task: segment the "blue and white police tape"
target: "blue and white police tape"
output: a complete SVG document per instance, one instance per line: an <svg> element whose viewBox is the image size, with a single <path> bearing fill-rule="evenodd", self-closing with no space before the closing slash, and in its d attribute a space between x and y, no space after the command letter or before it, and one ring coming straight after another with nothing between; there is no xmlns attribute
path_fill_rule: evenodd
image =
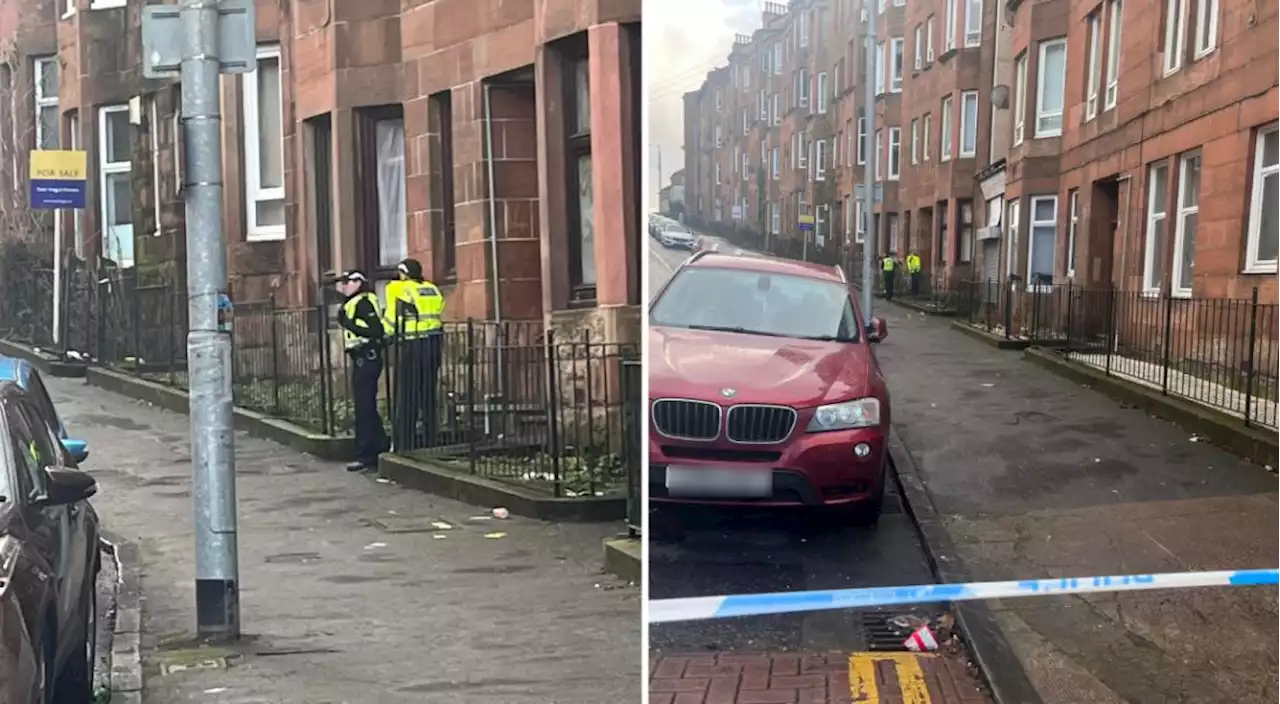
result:
<svg viewBox="0 0 1280 704"><path fill-rule="evenodd" d="M1280 585L1280 569L1217 571L1111 576L1076 577L1053 579L902 586L663 599L649 601L648 618L649 623L659 623L826 610L953 601L962 601L1067 594L1095 593L1195 587Z"/></svg>

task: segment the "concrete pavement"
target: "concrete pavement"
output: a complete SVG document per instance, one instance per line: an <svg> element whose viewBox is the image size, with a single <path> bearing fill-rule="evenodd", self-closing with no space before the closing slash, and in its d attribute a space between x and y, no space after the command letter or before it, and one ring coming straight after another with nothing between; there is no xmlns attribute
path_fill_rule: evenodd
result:
<svg viewBox="0 0 1280 704"><path fill-rule="evenodd" d="M94 502L106 527L138 545L142 558L143 643L147 680L145 701L160 704L194 701L222 704L292 704L430 702L502 702L506 704L591 704L639 701L641 694L640 602L637 588L600 573L599 545L618 525L549 524L523 519L472 521L486 510L395 487L269 442L236 434L243 641L232 648L201 647L194 639L192 504L189 493L188 419L67 379L46 380L65 422L93 448L86 467L102 485ZM431 526L440 520L453 527L445 531Z"/></svg>
<svg viewBox="0 0 1280 704"><path fill-rule="evenodd" d="M1019 353L999 351L951 331L945 322L880 304L874 312L888 321L890 338L877 349L893 395L894 422L917 463L960 554L975 579L989 580L1194 570L1275 567L1278 551L1276 476L1214 447L1193 441L1179 427L1124 408L1109 399L1021 361ZM1202 704L1277 700L1277 589L1270 588L1163 591L1083 597L1057 596L992 604L998 623L1046 704L1145 702Z"/></svg>

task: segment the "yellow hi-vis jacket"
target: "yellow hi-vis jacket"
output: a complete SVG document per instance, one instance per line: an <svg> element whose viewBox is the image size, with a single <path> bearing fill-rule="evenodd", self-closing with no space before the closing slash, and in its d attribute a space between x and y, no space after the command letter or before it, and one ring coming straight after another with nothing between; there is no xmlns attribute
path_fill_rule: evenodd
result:
<svg viewBox="0 0 1280 704"><path fill-rule="evenodd" d="M432 282L420 282L409 280L397 280L389 283L385 293L387 304L384 311L385 322L399 339L416 339L441 330L445 301L440 289Z"/></svg>
<svg viewBox="0 0 1280 704"><path fill-rule="evenodd" d="M920 257L916 254L912 253L907 256L906 261L906 265L909 273L917 273L921 271L921 262Z"/></svg>
<svg viewBox="0 0 1280 704"><path fill-rule="evenodd" d="M888 272L893 272L896 264L892 256L887 256L883 258L882 263L883 271Z"/></svg>
<svg viewBox="0 0 1280 704"><path fill-rule="evenodd" d="M348 320L352 322L357 328L369 328L369 323L362 318L357 317L356 313L357 307L362 300L368 300L371 304L382 322L384 334L389 336L395 333L387 324L381 313L381 307L375 294L367 292L353 296L343 304L343 310ZM344 327L343 332L344 348L349 349L355 349L371 343L374 340L362 337Z"/></svg>

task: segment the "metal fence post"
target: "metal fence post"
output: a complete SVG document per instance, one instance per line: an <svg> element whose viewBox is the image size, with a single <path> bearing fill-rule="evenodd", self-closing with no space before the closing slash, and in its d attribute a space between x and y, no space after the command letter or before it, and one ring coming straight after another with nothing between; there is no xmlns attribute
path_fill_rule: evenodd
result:
<svg viewBox="0 0 1280 704"><path fill-rule="evenodd" d="M577 410L575 408L575 428L577 435L579 448L583 447L581 435L584 425L589 436L585 445L594 448L596 444L594 434L595 406L593 377L592 372L592 344L589 328L582 331L583 358L586 393L586 420L576 418ZM600 463L593 461L588 480L590 493L594 497L597 487L597 471ZM575 366L580 361L575 353L572 360Z"/></svg>
<svg viewBox="0 0 1280 704"><path fill-rule="evenodd" d="M320 410L322 432L329 435L336 435L332 394L332 377L333 369L329 347L327 309L322 293L321 301L316 308L317 335L320 372L321 370L320 399Z"/></svg>
<svg viewBox="0 0 1280 704"><path fill-rule="evenodd" d="M558 348L553 331L548 330L546 334L548 373L548 405L549 417L548 421L549 445L548 451L551 456L555 497L561 497L563 490L562 461L560 445L561 437L560 423L562 419L559 381L558 376Z"/></svg>
<svg viewBox="0 0 1280 704"><path fill-rule="evenodd" d="M1068 280L1067 296L1067 314L1064 347L1065 354L1069 359L1072 346L1072 329L1073 323L1074 295L1074 288L1072 280Z"/></svg>
<svg viewBox="0 0 1280 704"><path fill-rule="evenodd" d="M1255 356L1257 317L1259 294L1259 289L1255 286L1252 290L1249 311L1249 333L1246 366L1246 388L1244 412L1244 423L1247 428L1252 425L1251 420L1254 389L1254 381L1256 377L1256 361Z"/></svg>
<svg viewBox="0 0 1280 704"><path fill-rule="evenodd" d="M1112 361L1113 351L1117 345L1118 335L1118 323L1116 313L1119 292L1113 287L1108 290L1108 310L1106 344L1105 374L1110 377L1112 366Z"/></svg>
<svg viewBox="0 0 1280 704"><path fill-rule="evenodd" d="M270 333L271 357L272 401L273 413L280 414L280 387L279 364L279 352L277 322L277 309L276 294L273 290L269 298L269 323L271 327Z"/></svg>
<svg viewBox="0 0 1280 704"><path fill-rule="evenodd" d="M1163 395L1167 395L1169 378L1172 336L1173 309L1173 299L1171 292L1165 294L1165 313L1163 346L1162 377L1161 390Z"/></svg>
<svg viewBox="0 0 1280 704"><path fill-rule="evenodd" d="M468 464L470 473L475 474L477 470L477 452L475 432L476 389L475 360L476 354L473 318L468 318L466 325L466 337L465 374L466 378L467 426L466 431L468 451Z"/></svg>

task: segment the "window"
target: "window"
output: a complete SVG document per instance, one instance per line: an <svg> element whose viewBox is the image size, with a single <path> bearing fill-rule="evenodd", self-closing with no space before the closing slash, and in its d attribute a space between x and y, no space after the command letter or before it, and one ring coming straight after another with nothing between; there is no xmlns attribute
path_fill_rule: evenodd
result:
<svg viewBox="0 0 1280 704"><path fill-rule="evenodd" d="M887 4L887 0L878 0L878 14L882 14L886 10Z"/></svg>
<svg viewBox="0 0 1280 704"><path fill-rule="evenodd" d="M951 127L953 124L953 115L952 111L953 99L951 96L943 97L941 109L940 142L940 160L944 162L949 161L952 155L952 134Z"/></svg>
<svg viewBox="0 0 1280 704"><path fill-rule="evenodd" d="M244 74L243 90L245 174L247 217L247 236L248 241L277 240L285 238L284 163L280 49L277 45L258 47L256 71Z"/></svg>
<svg viewBox="0 0 1280 704"><path fill-rule="evenodd" d="M876 129L874 137L874 177L877 182L884 179L884 163L885 161L882 149L883 147L883 129Z"/></svg>
<svg viewBox="0 0 1280 704"><path fill-rule="evenodd" d="M1277 269L1277 250L1280 245L1280 159L1280 134L1275 123L1257 131L1253 167L1246 264L1245 273L1275 273Z"/></svg>
<svg viewBox="0 0 1280 704"><path fill-rule="evenodd" d="M775 235L780 233L781 214L776 203L771 202L767 205L769 206L771 226L771 233Z"/></svg>
<svg viewBox="0 0 1280 704"><path fill-rule="evenodd" d="M90 9L93 10L107 9L122 8L126 6L126 0L91 0Z"/></svg>
<svg viewBox="0 0 1280 704"><path fill-rule="evenodd" d="M923 119L923 129L922 142L923 161L931 161L930 149L931 141L931 113L926 113Z"/></svg>
<svg viewBox="0 0 1280 704"><path fill-rule="evenodd" d="M128 105L115 105L99 108L99 196L103 229L104 256L124 269L134 265L134 246L132 221L131 146L131 126Z"/></svg>
<svg viewBox="0 0 1280 704"><path fill-rule="evenodd" d="M1197 0L1197 14L1195 32L1195 58L1200 59L1213 51L1216 47L1216 43L1220 9L1218 0Z"/></svg>
<svg viewBox="0 0 1280 704"><path fill-rule="evenodd" d="M808 163L807 154L807 146L805 134L801 131L793 133L792 148L792 167L802 169L807 168Z"/></svg>
<svg viewBox="0 0 1280 704"><path fill-rule="evenodd" d="M977 47L981 45L982 27L983 20L982 15L982 0L965 0L965 47Z"/></svg>
<svg viewBox="0 0 1280 704"><path fill-rule="evenodd" d="M1144 251L1143 288L1146 293L1159 293L1164 279L1167 208L1168 170L1167 164L1161 163L1150 167L1147 183L1147 212Z"/></svg>
<svg viewBox="0 0 1280 704"><path fill-rule="evenodd" d="M775 91L771 97L771 107L772 123L774 126L781 124L781 116L779 94Z"/></svg>
<svg viewBox="0 0 1280 704"><path fill-rule="evenodd" d="M855 243L862 243L865 241L866 227L865 206L864 205L865 199L860 198L855 201L855 224L856 228L855 235Z"/></svg>
<svg viewBox="0 0 1280 704"><path fill-rule="evenodd" d="M428 102L428 128L430 132L430 144L439 155L438 160L433 159L429 169L435 177L430 180L432 208L432 240L433 254L438 252L438 256L432 256L434 273L438 281L452 281L457 279L456 250L456 222L454 180L455 165L453 156L454 142L452 112L452 94L449 89L430 95Z"/></svg>
<svg viewBox="0 0 1280 704"><path fill-rule="evenodd" d="M819 205L815 207L815 241L818 246L823 246L829 234L830 206L826 205Z"/></svg>
<svg viewBox="0 0 1280 704"><path fill-rule="evenodd" d="M740 156L740 170L743 181L748 181L749 171L750 171L749 162L749 154L745 151L743 151Z"/></svg>
<svg viewBox="0 0 1280 704"><path fill-rule="evenodd" d="M1006 229L1006 277L1012 277L1017 271L1018 230L1020 213L1020 202L1015 199L1008 202L1007 206Z"/></svg>
<svg viewBox="0 0 1280 704"><path fill-rule="evenodd" d="M931 64L934 59L934 45L935 23L935 19L932 15L927 18L926 25L926 53L925 58L926 64Z"/></svg>
<svg viewBox="0 0 1280 704"><path fill-rule="evenodd" d="M876 46L875 69L875 91L876 95L882 95L885 91L885 52L886 48L884 42L879 42Z"/></svg>
<svg viewBox="0 0 1280 704"><path fill-rule="evenodd" d="M573 300L579 302L595 301L596 297L597 269L594 226L594 210L593 157L591 139L589 61L585 56L573 60L566 78L567 89L565 113L569 121L565 129L570 135L568 139L568 160L570 176L569 225L570 282Z"/></svg>
<svg viewBox="0 0 1280 704"><path fill-rule="evenodd" d="M810 15L809 11L805 10L800 12L798 23L798 36L799 46L804 47L808 46L809 42L809 23Z"/></svg>
<svg viewBox="0 0 1280 704"><path fill-rule="evenodd" d="M1088 64L1087 69L1087 79L1085 121L1092 120L1098 114L1098 100L1102 73L1101 58L1101 15L1096 12L1087 17Z"/></svg>
<svg viewBox="0 0 1280 704"><path fill-rule="evenodd" d="M867 133L867 123L865 117L860 117L857 121L856 157L858 165L866 165Z"/></svg>
<svg viewBox="0 0 1280 704"><path fill-rule="evenodd" d="M383 267L393 267L408 255L406 191L405 140L404 122L402 118L380 119L374 125L374 134L376 146L375 164L378 229L378 264Z"/></svg>
<svg viewBox="0 0 1280 704"><path fill-rule="evenodd" d="M1053 281L1054 259L1056 240L1057 208L1057 196L1035 196L1030 199L1031 214L1027 278L1028 290L1051 286Z"/></svg>
<svg viewBox="0 0 1280 704"><path fill-rule="evenodd" d="M744 110L742 114L742 135L748 135L750 131L749 113Z"/></svg>
<svg viewBox="0 0 1280 704"><path fill-rule="evenodd" d="M1166 0L1165 13L1164 72L1166 76L1178 71L1181 67L1184 51L1184 40L1187 22L1188 0Z"/></svg>
<svg viewBox="0 0 1280 704"><path fill-rule="evenodd" d="M62 17L67 18L73 16L76 12L76 0L59 0L63 8Z"/></svg>
<svg viewBox="0 0 1280 704"><path fill-rule="evenodd" d="M957 31L957 11L956 4L961 0L945 0L946 4L945 11L944 38L944 53L955 49L955 39Z"/></svg>
<svg viewBox="0 0 1280 704"><path fill-rule="evenodd" d="M771 168L772 180L778 180L780 176L780 168L778 147L774 146L771 151Z"/></svg>
<svg viewBox="0 0 1280 704"><path fill-rule="evenodd" d="M764 120L769 120L768 94L767 90L761 89L758 94L759 119Z"/></svg>
<svg viewBox="0 0 1280 704"><path fill-rule="evenodd" d="M843 234L846 242L852 231L853 211L853 203L851 195L845 195L843 199L843 220L844 218Z"/></svg>
<svg viewBox="0 0 1280 704"><path fill-rule="evenodd" d="M888 155L888 176L889 180L898 180L900 176L901 129L900 127L889 127Z"/></svg>
<svg viewBox="0 0 1280 704"><path fill-rule="evenodd" d="M1037 82L1037 104L1035 137L1040 138L1060 136L1062 134L1067 44L1064 38L1041 43L1039 58Z"/></svg>
<svg viewBox="0 0 1280 704"><path fill-rule="evenodd" d="M962 101L960 158L972 157L976 155L979 113L978 106L978 91L966 91L961 93Z"/></svg>
<svg viewBox="0 0 1280 704"><path fill-rule="evenodd" d="M919 163L918 153L919 147L919 118L911 120L911 164L915 165Z"/></svg>
<svg viewBox="0 0 1280 704"><path fill-rule="evenodd" d="M721 168L719 163L714 164L714 170L715 182L717 185L721 185Z"/></svg>
<svg viewBox="0 0 1280 704"><path fill-rule="evenodd" d="M717 149L723 147L723 140L722 129L720 125L715 125L715 145Z"/></svg>
<svg viewBox="0 0 1280 704"><path fill-rule="evenodd" d="M723 105L722 94L718 91L714 94L715 100L715 110L718 112L722 110Z"/></svg>
<svg viewBox="0 0 1280 704"><path fill-rule="evenodd" d="M1016 59L1015 66L1014 126L1013 141L1014 146L1020 144L1024 141L1025 129L1027 82L1028 69L1027 62L1027 55L1025 52Z"/></svg>
<svg viewBox="0 0 1280 704"><path fill-rule="evenodd" d="M922 69L923 63L923 45L922 41L923 35L923 30L921 25L917 25L914 34L914 42L913 46L914 54L913 64L914 70L918 71Z"/></svg>
<svg viewBox="0 0 1280 704"><path fill-rule="evenodd" d="M36 140L35 147L41 150L59 150L59 60L55 57L36 58L33 63L35 99L34 103Z"/></svg>
<svg viewBox="0 0 1280 704"><path fill-rule="evenodd" d="M825 180L827 165L827 140L817 140L814 145L815 149L815 179L819 181Z"/></svg>
<svg viewBox="0 0 1280 704"><path fill-rule="evenodd" d="M773 45L773 75L778 76L782 75L783 59L783 45L779 42L775 42Z"/></svg>
<svg viewBox="0 0 1280 704"><path fill-rule="evenodd" d="M890 45L891 52L890 75L890 91L894 93L900 93L902 89L904 66L905 39L901 37L891 38Z"/></svg>
<svg viewBox="0 0 1280 704"><path fill-rule="evenodd" d="M1076 268L1077 235L1078 229L1078 189L1072 189L1068 195L1068 222L1067 245L1067 277L1074 277Z"/></svg>
<svg viewBox="0 0 1280 704"><path fill-rule="evenodd" d="M1118 97L1118 86L1119 64L1121 52L1122 30L1122 0L1109 0L1108 4L1109 22L1109 31L1107 57L1106 86L1105 91L1104 109L1111 109L1116 106Z"/></svg>
<svg viewBox="0 0 1280 704"><path fill-rule="evenodd" d="M1180 157L1177 212L1177 219L1175 223L1175 252L1172 293L1177 296L1188 297L1192 294L1198 219L1198 202L1201 172L1201 157L1198 152Z"/></svg>
<svg viewBox="0 0 1280 704"><path fill-rule="evenodd" d="M825 114L828 108L829 98L827 82L827 74L824 72L817 74L817 112L821 114Z"/></svg>
<svg viewBox="0 0 1280 704"><path fill-rule="evenodd" d="M793 73L793 88L797 101L796 105L800 107L809 107L810 92L809 75L807 69L801 68Z"/></svg>
<svg viewBox="0 0 1280 704"><path fill-rule="evenodd" d="M961 201L958 203L959 209L958 256L958 261L963 263L972 262L974 242L973 206L971 201Z"/></svg>

